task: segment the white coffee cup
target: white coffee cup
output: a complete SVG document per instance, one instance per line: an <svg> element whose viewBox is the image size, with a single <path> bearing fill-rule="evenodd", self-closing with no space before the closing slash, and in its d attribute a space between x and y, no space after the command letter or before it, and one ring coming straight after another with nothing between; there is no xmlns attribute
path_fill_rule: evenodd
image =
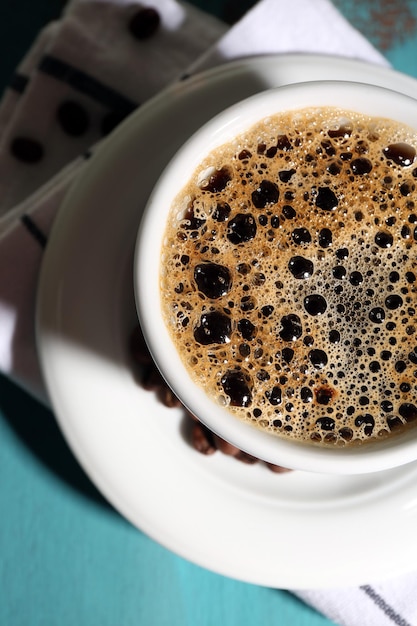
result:
<svg viewBox="0 0 417 626"><path fill-rule="evenodd" d="M292 85L266 91L251 97L225 110L199 129L176 154L160 177L146 206L138 233L134 264L134 285L139 319L151 353L165 380L185 406L211 430L244 451L265 461L293 469L325 473L354 474L380 471L417 460L417 427L411 428L406 432L388 437L383 440L358 446L332 447L304 443L273 435L238 418L211 398L194 382L181 359L165 322L161 304L160 279L161 253L167 219L173 200L188 182L197 167L211 151L242 133L264 118L280 112L316 107L336 107L376 117L389 118L417 129L417 101L407 96L379 87L364 84L333 81L322 81Z"/></svg>

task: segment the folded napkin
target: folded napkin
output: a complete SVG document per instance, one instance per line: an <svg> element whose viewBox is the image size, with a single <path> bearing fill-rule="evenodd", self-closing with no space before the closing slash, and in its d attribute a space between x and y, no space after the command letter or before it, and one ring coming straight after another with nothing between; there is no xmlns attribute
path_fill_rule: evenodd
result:
<svg viewBox="0 0 417 626"><path fill-rule="evenodd" d="M276 52L306 52L350 56L378 64L388 63L340 14L328 0L262 0L231 29L216 19L188 5L171 0L152 0L152 7L130 0L73 0L68 5L61 19L45 28L13 76L0 107L0 370L40 399L48 402L36 355L34 333L34 312L37 278L42 256L55 215L69 187L82 172L97 143L138 106L185 73L191 73L237 57ZM416 574L411 574L386 583L349 589L294 592L340 625L351 626L417 625Z"/></svg>

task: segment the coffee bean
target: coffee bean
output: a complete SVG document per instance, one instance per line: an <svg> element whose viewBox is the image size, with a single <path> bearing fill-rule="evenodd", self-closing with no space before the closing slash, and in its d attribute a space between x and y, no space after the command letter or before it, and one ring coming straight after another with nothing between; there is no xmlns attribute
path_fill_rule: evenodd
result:
<svg viewBox="0 0 417 626"><path fill-rule="evenodd" d="M195 449L202 454L207 455L213 455L216 451L216 447L213 442L213 435L204 425L197 421L194 421L192 425L191 438L192 444Z"/></svg>

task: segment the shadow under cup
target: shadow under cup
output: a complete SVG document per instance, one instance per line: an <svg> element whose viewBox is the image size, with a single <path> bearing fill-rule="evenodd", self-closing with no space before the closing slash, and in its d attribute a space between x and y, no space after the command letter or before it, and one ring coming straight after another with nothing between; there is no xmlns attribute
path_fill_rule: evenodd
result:
<svg viewBox="0 0 417 626"><path fill-rule="evenodd" d="M193 173L211 152L249 129L260 120L282 112L333 107L377 118L387 118L412 129L417 129L417 100L384 88L357 83L333 81L321 81L291 85L262 92L235 105L216 116L192 136L173 158L159 179L150 197L139 228L134 263L135 294L139 319L151 353L164 378L184 405L210 429L224 439L246 452L267 462L293 469L325 473L352 474L374 472L402 465L417 459L417 428L412 426L403 432L361 445L333 446L302 442L273 434L238 418L227 409L216 402L194 382L180 356L167 326L161 304L161 255L168 215L174 199L189 182ZM414 256L417 243L413 239L411 249Z"/></svg>

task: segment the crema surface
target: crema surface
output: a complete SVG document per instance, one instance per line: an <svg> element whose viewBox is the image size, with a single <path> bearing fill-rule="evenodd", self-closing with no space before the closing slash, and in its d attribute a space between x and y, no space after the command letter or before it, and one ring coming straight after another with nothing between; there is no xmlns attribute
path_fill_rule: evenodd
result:
<svg viewBox="0 0 417 626"><path fill-rule="evenodd" d="M416 133L398 123L332 108L319 108L277 115L264 120L233 141L217 149L202 162L172 206L161 257L161 295L165 318L181 358L198 386L240 418L278 435L317 444L352 445L389 436L417 423L417 337L416 302L417 278Z"/></svg>

